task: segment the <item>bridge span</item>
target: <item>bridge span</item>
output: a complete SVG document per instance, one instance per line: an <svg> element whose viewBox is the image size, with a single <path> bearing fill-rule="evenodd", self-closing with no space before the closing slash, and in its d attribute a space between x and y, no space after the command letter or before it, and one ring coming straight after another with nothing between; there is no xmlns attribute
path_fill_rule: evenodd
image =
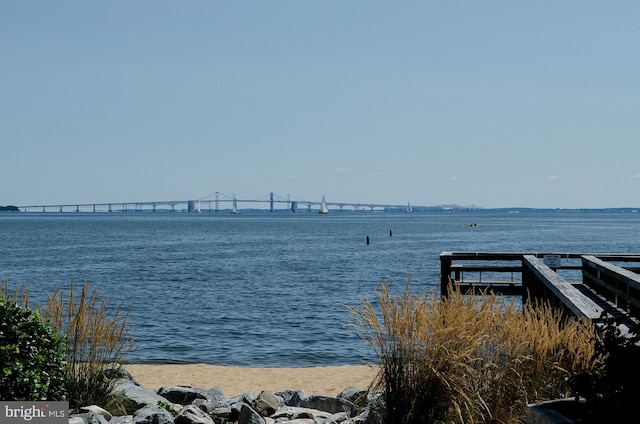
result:
<svg viewBox="0 0 640 424"><path fill-rule="evenodd" d="M319 211L321 200L314 201L304 200L292 200L288 194L286 198L276 195L272 192L258 199L244 198L239 198L234 195L230 196L216 192L211 195L200 199L127 202L77 203L34 205L17 206L22 212L37 213L58 212L56 213L81 212L182 212L197 213L227 211L237 212L243 209L255 209L268 210L272 212L277 210L293 212L300 211ZM349 202L336 202L326 201L329 210L352 211L382 211L390 209L400 209L408 212L413 210L409 205L378 204Z"/></svg>

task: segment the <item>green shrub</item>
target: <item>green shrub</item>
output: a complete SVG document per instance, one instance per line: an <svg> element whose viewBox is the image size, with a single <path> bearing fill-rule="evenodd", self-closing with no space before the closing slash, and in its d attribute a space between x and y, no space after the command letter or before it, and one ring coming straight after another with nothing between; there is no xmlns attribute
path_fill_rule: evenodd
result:
<svg viewBox="0 0 640 424"><path fill-rule="evenodd" d="M66 367L64 338L53 328L47 323L42 322L39 311L32 312L26 306L22 306L5 293L0 293L0 400L27 400L31 401L42 400L66 400L65 383L65 375Z"/></svg>
<svg viewBox="0 0 640 424"><path fill-rule="evenodd" d="M39 305L39 310L33 313L29 312L29 292L21 287L10 296L8 282L5 278L4 285L0 284L1 319L0 336L0 400L54 400L67 396L72 412L83 406L97 404L115 414L125 412L121 394L115 392L114 385L121 364L136 344L129 334L130 328L127 324L128 314L123 312L120 306L108 314L107 298L101 298L96 290L90 290L89 284L85 282L78 294L72 281L68 297L60 288L48 296L48 302ZM36 394L22 393L37 390ZM42 351L40 345L50 348Z"/></svg>

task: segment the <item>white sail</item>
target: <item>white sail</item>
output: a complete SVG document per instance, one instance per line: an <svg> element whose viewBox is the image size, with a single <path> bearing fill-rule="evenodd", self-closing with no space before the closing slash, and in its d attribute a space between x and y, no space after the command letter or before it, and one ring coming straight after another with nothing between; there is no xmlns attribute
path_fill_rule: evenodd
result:
<svg viewBox="0 0 640 424"><path fill-rule="evenodd" d="M237 203L236 201L235 194L233 198L232 214L238 214L240 213L237 207Z"/></svg>
<svg viewBox="0 0 640 424"><path fill-rule="evenodd" d="M328 214L329 212L329 210L326 204L325 197L323 196L321 201L319 213L322 214Z"/></svg>
<svg viewBox="0 0 640 424"><path fill-rule="evenodd" d="M408 202L407 208L405 210L406 213L410 213L413 212L412 208L410 204L410 202Z"/></svg>

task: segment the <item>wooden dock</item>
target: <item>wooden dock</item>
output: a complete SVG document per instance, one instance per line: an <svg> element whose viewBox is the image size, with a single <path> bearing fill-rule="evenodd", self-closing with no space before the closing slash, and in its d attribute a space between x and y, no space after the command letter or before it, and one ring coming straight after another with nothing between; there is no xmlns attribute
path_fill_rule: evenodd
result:
<svg viewBox="0 0 640 424"><path fill-rule="evenodd" d="M466 294L480 294L486 291L509 296L521 296L524 302L533 299L547 301L569 314L597 321L605 311L622 321L621 330L626 331L632 323L640 321L640 254L565 253L541 252L442 252L440 256L441 270L441 295L446 298L450 286Z"/></svg>

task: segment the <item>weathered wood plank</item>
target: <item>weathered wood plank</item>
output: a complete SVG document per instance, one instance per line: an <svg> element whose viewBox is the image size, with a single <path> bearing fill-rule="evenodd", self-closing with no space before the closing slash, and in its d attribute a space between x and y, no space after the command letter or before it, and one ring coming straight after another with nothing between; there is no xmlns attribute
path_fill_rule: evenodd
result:
<svg viewBox="0 0 640 424"><path fill-rule="evenodd" d="M508 272L522 272L522 265L515 266L503 265L480 265L458 264L452 264L450 268L453 271L465 271L474 272L481 271Z"/></svg>
<svg viewBox="0 0 640 424"><path fill-rule="evenodd" d="M583 280L586 284L603 293L603 295L612 301L616 307L629 308L632 314L637 316L640 309L640 275L627 268L623 268L605 261L599 258L589 255L582 256L583 272Z"/></svg>
<svg viewBox="0 0 640 424"><path fill-rule="evenodd" d="M599 319L604 309L572 285L566 281L559 275L546 265L539 259L532 255L523 255L523 268L527 267L563 305L575 315L580 318Z"/></svg>

